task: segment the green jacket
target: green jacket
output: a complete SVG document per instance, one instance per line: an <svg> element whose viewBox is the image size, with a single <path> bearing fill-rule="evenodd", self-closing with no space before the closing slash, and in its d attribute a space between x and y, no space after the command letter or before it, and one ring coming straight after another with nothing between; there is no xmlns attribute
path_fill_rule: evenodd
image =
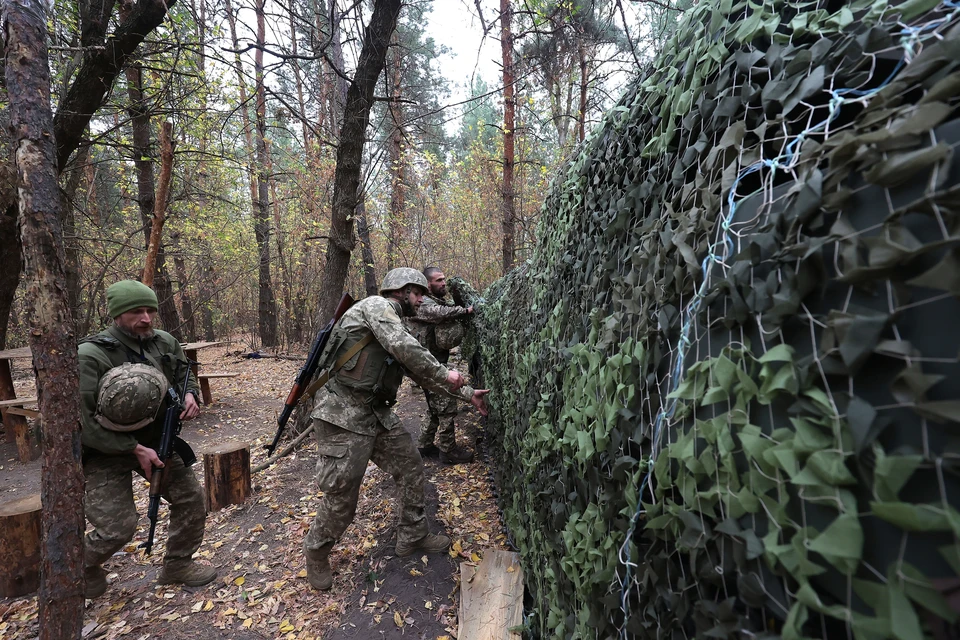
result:
<svg viewBox="0 0 960 640"><path fill-rule="evenodd" d="M105 429L95 418L97 407L97 392L100 379L110 369L128 362L149 364L162 370L168 381L179 392L182 387L184 373L189 374L188 391L199 397L199 389L196 378L187 366L184 353L176 338L164 331L157 330L152 338L140 340L127 336L114 326L98 334L84 339L78 347L80 376L79 381L81 401L82 443L86 454L91 450L107 454L131 453L138 443L153 448L159 446L167 403L161 408L153 422L136 431L122 433ZM179 383L175 376L179 370Z"/></svg>

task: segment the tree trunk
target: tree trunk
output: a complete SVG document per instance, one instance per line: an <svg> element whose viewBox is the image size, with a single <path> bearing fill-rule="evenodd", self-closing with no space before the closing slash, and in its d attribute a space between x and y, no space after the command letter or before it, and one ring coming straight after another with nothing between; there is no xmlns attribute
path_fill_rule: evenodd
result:
<svg viewBox="0 0 960 640"><path fill-rule="evenodd" d="M139 64L132 64L126 71L130 105L128 109L131 119L134 164L137 172L138 202L144 234L144 247L149 251L153 229L153 222L158 201L154 177L150 128L150 111L143 93L142 70ZM172 289L165 265L165 252L159 240L156 246L156 257L152 286L158 298L161 323L164 329L180 339L180 320L173 297Z"/></svg>
<svg viewBox="0 0 960 640"><path fill-rule="evenodd" d="M259 172L256 211L255 234L259 255L258 283L259 287L258 312L261 343L266 347L278 346L277 315L275 295L273 290L270 271L270 233L268 169L269 164L266 147L266 108L263 57L263 49L265 45L265 0L257 0L256 5L257 27L257 47L255 55L256 107L256 119L257 127L256 146Z"/></svg>
<svg viewBox="0 0 960 640"><path fill-rule="evenodd" d="M173 161L172 126L171 122L164 122L161 131L161 171L159 188L156 192L145 261L141 281L149 287L153 286L154 276L157 266L157 255L161 245L162 232L166 219L166 208L169 195Z"/></svg>
<svg viewBox="0 0 960 640"><path fill-rule="evenodd" d="M188 289L188 275L180 243L180 231L174 227L171 233L171 242L174 252L173 256L175 269L179 286L183 324L183 335L186 341L199 341L196 325L195 313L191 296Z"/></svg>
<svg viewBox="0 0 960 640"><path fill-rule="evenodd" d="M514 86L515 80L513 58L512 10L510 0L501 0L501 45L503 69L504 126L504 147L502 187L502 262L505 275L514 265L515 241L514 166L515 157L514 144L515 137L514 126L515 115Z"/></svg>
<svg viewBox="0 0 960 640"><path fill-rule="evenodd" d="M5 36L6 82L9 94L12 129L16 136L17 183L20 197L20 224L25 272L28 279L26 302L31 324L29 334L42 417L43 457L41 472L42 528L41 581L38 601L40 640L80 638L83 619L83 581L76 579L82 572L83 501L84 483L80 457L78 361L75 336L67 298L59 188L57 181L57 146L50 107L50 79L46 43L47 31L44 5L36 0L7 1L2 6Z"/></svg>
<svg viewBox="0 0 960 640"><path fill-rule="evenodd" d="M587 106L588 92L589 69L584 45L581 42L578 46L578 53L580 72L580 93L578 117L578 137L581 142L585 139L585 122Z"/></svg>
<svg viewBox="0 0 960 640"><path fill-rule="evenodd" d="M74 322L74 330L79 332L81 312L80 305L80 262L76 232L76 226L74 208L74 202L79 184L85 173L89 155L89 145L83 145L71 165L62 195L63 226L65 245L67 292L69 305Z"/></svg>
<svg viewBox="0 0 960 640"><path fill-rule="evenodd" d="M388 73L388 97L393 99L388 105L392 130L388 144L390 164L391 186L390 214L388 220L387 264L385 269L389 270L401 265L397 263L406 224L406 186L405 156L403 147L404 137L402 108L398 100L401 96L401 80L402 76L401 53L398 39L394 33L391 65Z"/></svg>
<svg viewBox="0 0 960 640"><path fill-rule="evenodd" d="M383 69L391 35L395 28L402 0L376 0L371 19L365 30L362 48L354 77L349 86L337 153L330 231L319 306L320 320L332 317L346 281L351 254L356 243L352 221L357 208L362 152L377 80Z"/></svg>
<svg viewBox="0 0 960 640"><path fill-rule="evenodd" d="M335 90L330 93L330 101L331 121L338 132L342 129L344 112L348 99L349 84L343 74L345 70L340 27L342 15L337 6L338 0L329 0L331 23L331 42L330 46L331 60L339 73L333 74Z"/></svg>
<svg viewBox="0 0 960 640"><path fill-rule="evenodd" d="M365 288L367 296L378 294L378 286L374 256L369 231L365 205L365 199L361 198L357 206L357 229L361 244Z"/></svg>

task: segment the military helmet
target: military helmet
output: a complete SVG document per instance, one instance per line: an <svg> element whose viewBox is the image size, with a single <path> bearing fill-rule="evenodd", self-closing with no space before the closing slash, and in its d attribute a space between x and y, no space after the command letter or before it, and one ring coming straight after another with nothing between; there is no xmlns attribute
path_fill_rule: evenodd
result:
<svg viewBox="0 0 960 640"><path fill-rule="evenodd" d="M429 291L428 283L424 275L418 270L408 267L394 268L386 274L382 282L380 289L381 294L390 291L399 290L409 285L416 285L422 288L425 292Z"/></svg>
<svg viewBox="0 0 960 640"><path fill-rule="evenodd" d="M148 365L128 363L109 369L101 378L98 389L96 419L105 428L113 431L124 432L137 430L150 423L156 416L163 402L169 386L165 374Z"/></svg>

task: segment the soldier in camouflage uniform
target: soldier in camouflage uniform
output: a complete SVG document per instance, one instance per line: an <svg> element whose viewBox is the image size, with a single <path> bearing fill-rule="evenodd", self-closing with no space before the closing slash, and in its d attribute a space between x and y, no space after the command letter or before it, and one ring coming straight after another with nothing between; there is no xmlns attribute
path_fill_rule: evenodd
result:
<svg viewBox="0 0 960 640"><path fill-rule="evenodd" d="M190 419L199 415L199 389L178 341L168 333L152 328L158 305L156 294L141 282L127 280L116 283L107 289L108 310L115 323L109 329L80 341L79 354L83 463L85 479L85 515L94 528L86 534L84 553L86 598L96 598L108 588L103 563L134 537L138 519L133 495L131 471L149 477L153 465L162 466L156 452L161 436L166 405L166 384L182 390L183 376L190 376L181 419ZM192 557L202 543L206 514L200 485L187 463L194 462L188 445L178 443L177 452L167 461L162 496L172 505L166 552L157 583L199 586L214 580L216 569L196 563Z"/></svg>
<svg viewBox="0 0 960 640"><path fill-rule="evenodd" d="M437 267L427 267L423 272L428 284L428 294L414 317L407 320L410 330L441 364L449 362L450 350L459 341L455 336L462 336L463 328L459 321L473 313L473 307L460 307L447 298L446 280L443 272ZM472 461L474 453L457 445L454 420L457 414L457 403L446 395L434 393L424 387L424 394L428 406L429 420L422 428L418 443L419 452L424 456L440 456L441 461L447 464L463 463Z"/></svg>
<svg viewBox="0 0 960 640"><path fill-rule="evenodd" d="M392 409L404 372L437 393L450 394L486 413L484 395L489 391L466 387L462 375L441 365L405 328L400 315L414 316L428 287L424 276L415 269L403 268L390 271L381 285L381 296L371 296L352 305L335 326L319 363L331 373L329 381L317 392L312 416L318 441L317 482L323 493L314 520L304 542L308 579L313 588L328 589L332 586L332 575L328 559L331 549L354 518L362 480L369 460L391 474L399 487L401 503L396 549L397 556L406 556L415 552L443 552L449 547L449 537L428 533L425 511L423 463L410 436Z"/></svg>

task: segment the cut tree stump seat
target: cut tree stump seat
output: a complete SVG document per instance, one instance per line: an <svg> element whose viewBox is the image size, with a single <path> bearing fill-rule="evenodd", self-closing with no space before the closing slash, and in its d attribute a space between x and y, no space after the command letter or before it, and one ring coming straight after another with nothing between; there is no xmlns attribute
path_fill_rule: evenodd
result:
<svg viewBox="0 0 960 640"><path fill-rule="evenodd" d="M210 390L209 381L210 379L219 378L229 378L238 376L240 374L233 372L206 372L198 374L198 378L201 389L203 404L212 404L212 395Z"/></svg>

